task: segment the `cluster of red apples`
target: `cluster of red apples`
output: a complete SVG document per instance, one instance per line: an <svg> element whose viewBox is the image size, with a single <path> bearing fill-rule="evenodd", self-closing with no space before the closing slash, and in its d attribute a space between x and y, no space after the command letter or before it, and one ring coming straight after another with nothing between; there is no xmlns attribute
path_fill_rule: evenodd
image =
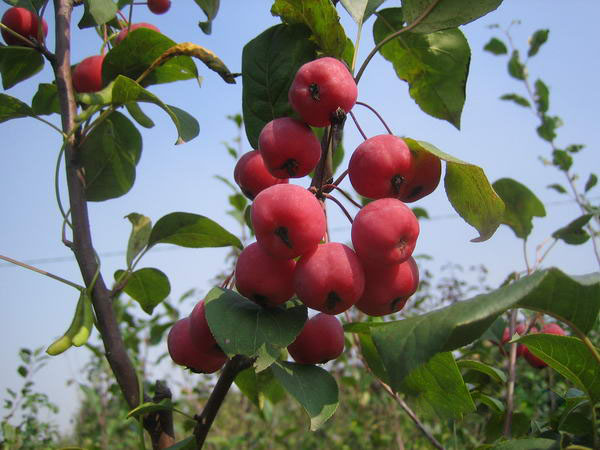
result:
<svg viewBox="0 0 600 450"><path fill-rule="evenodd" d="M43 42L48 32L48 26L45 20L29 10L21 7L12 7L6 11L1 20L2 24L29 40L33 39L38 42ZM76 92L81 93L97 92L103 88L102 71L102 66L104 59L104 54L87 57L75 66L72 75L73 86ZM143 22L124 27L115 38L114 42L116 46L126 37L129 32L139 28L147 28L160 32L158 28L151 24ZM166 13L170 8L171 0L148 0L147 5L150 11L156 14ZM30 46L28 42L2 27L2 36L7 45Z"/></svg>
<svg viewBox="0 0 600 450"><path fill-rule="evenodd" d="M522 357L533 367L539 369L546 367L547 364L531 352L525 344L517 344L516 355L518 357ZM541 330L541 334L549 334L565 336L566 332L557 323L546 323ZM519 323L515 328L515 333L520 336L528 334L535 334L539 332L537 327L534 326L528 327L527 323ZM501 345L507 344L511 339L509 327L504 329Z"/></svg>
<svg viewBox="0 0 600 450"><path fill-rule="evenodd" d="M235 269L235 287L241 295L265 308L275 308L296 296L305 305L319 313L308 320L297 338L287 349L296 363L319 364L337 358L344 349L344 330L336 316L354 306L367 315L382 316L400 311L418 287L420 273L412 256L419 233L419 223L413 212L405 203L417 200L432 192L438 185L441 173L441 161L430 153L413 153L404 140L391 134L378 135L365 140L352 154L347 171L352 186L359 194L372 200L357 213L352 224L351 237L353 248L338 242L328 242L324 203L341 179L331 184L307 188L289 183L289 179L305 177L317 168L322 155L321 143L310 127L328 127L350 112L356 103L358 92L355 81L344 63L331 57L324 57L302 65L296 74L288 93L289 102L299 118L285 117L276 118L265 125L258 138L258 148L243 155L236 165L233 177L244 194L251 200L251 221L257 241L246 246L239 256ZM188 329L189 347L204 347L206 343L194 342L195 328L205 326L206 319L195 321L192 317L176 323L169 338L170 354L176 363L205 372L205 368L180 359L173 349L180 329Z"/></svg>

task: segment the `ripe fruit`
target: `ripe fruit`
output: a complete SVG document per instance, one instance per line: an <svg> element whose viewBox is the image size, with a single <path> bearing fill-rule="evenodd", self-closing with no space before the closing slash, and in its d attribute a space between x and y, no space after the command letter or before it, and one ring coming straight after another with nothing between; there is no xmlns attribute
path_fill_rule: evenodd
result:
<svg viewBox="0 0 600 450"><path fill-rule="evenodd" d="M438 185L441 177L441 160L436 156L427 152L422 151L413 153L412 152L411 176L404 184L398 197L402 202L414 202L432 193Z"/></svg>
<svg viewBox="0 0 600 450"><path fill-rule="evenodd" d="M287 183L288 179L283 179L277 178L270 174L265 165L262 157L258 151L253 150L244 154L238 161L234 170L234 179L246 197L253 200L258 193L270 186L282 183Z"/></svg>
<svg viewBox="0 0 600 450"><path fill-rule="evenodd" d="M344 63L332 57L324 57L304 64L297 72L288 92L288 99L290 104L307 124L317 127L323 127L331 124L331 116L340 108L346 113L351 110L356 101L358 92L355 81Z"/></svg>
<svg viewBox="0 0 600 450"><path fill-rule="evenodd" d="M0 22L17 33L27 38L38 39L39 23L39 17L33 12L27 9L19 7L12 7L7 10L2 17ZM1 33L3 38L7 45L28 46L27 42L23 40L2 28ZM48 30L48 26L46 20L41 17L42 29L42 40L47 36Z"/></svg>
<svg viewBox="0 0 600 450"><path fill-rule="evenodd" d="M186 317L177 321L172 327L169 333L167 341L168 350L171 357L174 362L179 365L185 366L197 372L206 373L213 373L220 369L224 364L227 359L226 356L216 356L204 353L200 350L192 338L190 327L190 317Z"/></svg>
<svg viewBox="0 0 600 450"><path fill-rule="evenodd" d="M83 60L75 66L72 76L73 85L75 90L80 93L91 92L95 92L101 90L103 86L102 75L102 66L104 59L104 55L94 55Z"/></svg>
<svg viewBox="0 0 600 450"><path fill-rule="evenodd" d="M259 151L269 172L277 178L298 178L307 175L316 167L321 155L321 147L319 141L310 128L304 123L289 117L275 118L265 125L259 136Z"/></svg>
<svg viewBox="0 0 600 450"><path fill-rule="evenodd" d="M328 243L318 245L314 250L303 255L298 261L294 275L294 288L299 298L306 306L330 315L338 314L345 311L355 304L362 295L365 283L363 269L358 258L352 249L340 243Z"/></svg>
<svg viewBox="0 0 600 450"><path fill-rule="evenodd" d="M169 0L148 0L147 5L150 11L155 14L163 14L167 12L170 8L171 6L171 1Z"/></svg>
<svg viewBox="0 0 600 450"><path fill-rule="evenodd" d="M153 30L160 33L160 31L157 27L150 23L140 22L141 23L132 24L128 29L127 27L120 31L116 38L115 43L118 44L127 36L129 32L133 31L140 28L145 28Z"/></svg>
<svg viewBox="0 0 600 450"><path fill-rule="evenodd" d="M277 184L264 190L257 195L252 206L252 222L258 243L267 253L276 258L285 259L291 259L306 253L316 247L326 232L326 219L321 205L314 195L301 186L290 184Z"/></svg>
<svg viewBox="0 0 600 450"><path fill-rule="evenodd" d="M236 287L240 294L253 301L263 306L273 307L282 304L291 298L294 294L293 279L296 263L293 259L283 260L273 258L256 243L251 243L241 252L237 261L235 271Z"/></svg>
<svg viewBox="0 0 600 450"><path fill-rule="evenodd" d="M368 198L377 199L388 197L399 198L407 181L412 175L412 154L404 140L399 137L387 134L371 137L357 147L349 161L348 172L351 184L358 193Z"/></svg>
<svg viewBox="0 0 600 450"><path fill-rule="evenodd" d="M523 350L522 355L532 367L540 369L546 367L547 365L545 362L533 354L527 347L528 346L523 345ZM566 335L565 331L558 325L554 323L548 323L542 328L541 333L559 335L563 336Z"/></svg>
<svg viewBox="0 0 600 450"><path fill-rule="evenodd" d="M413 257L409 257L406 261L399 264L383 267L367 268L365 271L365 288L362 296L355 306L362 312L371 316L381 316L397 312L403 308L409 297L415 293L419 284L419 273L417 265Z"/></svg>
<svg viewBox="0 0 600 450"><path fill-rule="evenodd" d="M205 304L204 300L200 300L195 306L189 316L190 320L190 331L192 340L196 350L203 354L217 358L226 358L225 354L221 349L215 339L209 327L205 313Z"/></svg>
<svg viewBox="0 0 600 450"><path fill-rule="evenodd" d="M320 313L307 320L302 330L293 343L288 346L288 350L293 359L297 362L303 364L321 364L334 359L341 355L344 349L344 333L343 328L340 322L335 316L322 313Z"/></svg>
<svg viewBox="0 0 600 450"><path fill-rule="evenodd" d="M524 334L527 329L527 323L518 323L515 328L515 333L520 336L524 335ZM503 335L501 340L501 344L504 345L511 340L512 336L509 334L510 332L508 327L506 327L503 332ZM522 356L525 346L522 344L517 344L516 355L518 357ZM532 327L529 333L537 333L538 329L536 327Z"/></svg>
<svg viewBox="0 0 600 450"><path fill-rule="evenodd" d="M369 203L359 211L354 220L351 232L352 241L355 251L365 266L381 266L401 263L409 258L414 250L419 233L419 226L418 221L412 210L399 200L392 198L384 198Z"/></svg>

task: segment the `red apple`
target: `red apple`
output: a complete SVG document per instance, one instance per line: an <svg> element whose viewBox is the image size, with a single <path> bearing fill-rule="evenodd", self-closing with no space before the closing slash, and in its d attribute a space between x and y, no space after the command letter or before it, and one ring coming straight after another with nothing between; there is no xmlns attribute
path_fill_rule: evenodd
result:
<svg viewBox="0 0 600 450"><path fill-rule="evenodd" d="M344 349L344 333L343 328L340 322L335 316L322 313L320 313L307 320L302 330L293 343L288 346L289 353L295 361L301 364L321 364L334 359L340 356Z"/></svg>

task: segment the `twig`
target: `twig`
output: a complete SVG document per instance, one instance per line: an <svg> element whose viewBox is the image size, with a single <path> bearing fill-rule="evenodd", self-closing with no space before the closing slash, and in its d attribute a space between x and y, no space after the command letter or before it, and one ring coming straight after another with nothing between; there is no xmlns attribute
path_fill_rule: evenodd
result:
<svg viewBox="0 0 600 450"><path fill-rule="evenodd" d="M362 136L364 140L366 140L368 139L366 135L359 124L353 112L351 111L349 112L358 130Z"/></svg>
<svg viewBox="0 0 600 450"><path fill-rule="evenodd" d="M340 201L330 194L324 193L320 194L324 197L333 201L337 204L346 216L352 225L353 222L353 218L352 217L344 206Z"/></svg>
<svg viewBox="0 0 600 450"><path fill-rule="evenodd" d="M355 78L355 82L358 84L363 73L370 61L374 56L383 46L403 33L411 30L421 23L442 0L434 0L424 12L418 17L415 20L412 24L408 25L386 37L378 44L374 48L369 54L361 66Z"/></svg>
<svg viewBox="0 0 600 450"><path fill-rule="evenodd" d="M194 431L197 448L202 448L206 439L209 430L234 380L238 373L247 368L251 367L253 360L241 355L237 355L227 362L200 415L195 416L196 424Z"/></svg>
<svg viewBox="0 0 600 450"><path fill-rule="evenodd" d="M0 259L4 260L8 262L30 270L40 274L44 275L61 282L75 288L80 291L84 289L84 287L61 277L45 271L27 264L2 255L0 255Z"/></svg>
<svg viewBox="0 0 600 450"><path fill-rule="evenodd" d="M328 184L323 186L323 192L328 193L332 191L334 189L338 191L349 201L355 206L360 209L363 206L357 202L344 190L338 186L334 184Z"/></svg>
<svg viewBox="0 0 600 450"><path fill-rule="evenodd" d="M355 104L363 106L367 108L373 112L377 117L386 129L390 135L394 135L391 129L376 109L366 103L358 101Z"/></svg>
<svg viewBox="0 0 600 450"><path fill-rule="evenodd" d="M514 408L514 390L516 375L516 343L510 343L509 360L509 374L507 382L506 405L506 409L503 429L503 433L506 438L510 438L512 421L512 416ZM516 327L517 309L513 309L511 312L509 328L510 334L512 336Z"/></svg>

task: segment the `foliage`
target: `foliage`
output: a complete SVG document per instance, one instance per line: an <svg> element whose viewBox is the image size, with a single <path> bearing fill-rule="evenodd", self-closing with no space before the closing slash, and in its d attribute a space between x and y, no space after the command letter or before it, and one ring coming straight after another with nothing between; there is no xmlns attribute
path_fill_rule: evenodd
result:
<svg viewBox="0 0 600 450"><path fill-rule="evenodd" d="M198 136L201 124L192 115L164 101L151 91L155 85L199 78L198 62L230 85L242 78L242 114L230 117L237 127L236 148L226 143L227 152L236 160L241 156L243 130L253 149L265 124L276 118L295 115L286 96L298 67L322 55L344 60L354 74L359 40L351 42L340 22L338 2L328 0L274 1L270 10L282 23L261 32L243 47L242 74L233 74L216 54L194 43L177 43L158 31L140 27L119 43L115 35L128 24L119 22L120 9L140 6L130 1L86 0L80 28L96 28L106 51L102 71L104 89L93 93L75 93L71 84L64 20L55 54L36 38L26 46L0 46L0 73L5 90L33 78L48 61L55 70L55 84L41 84L31 105L5 93L0 94L0 122L29 117L42 121L61 134L57 146L57 180L63 159L71 203L65 208L57 188L58 207L65 222L64 240L76 252L84 286L53 276L79 291L79 305L65 334L46 350L52 356L84 343L93 356L86 369L87 383L80 386L83 396L72 440L87 448L109 448L116 440L129 449L148 440L157 449L165 439L178 448L206 445L213 448L272 447L292 448L322 446L323 440L338 448L388 448L411 441L418 447L453 442L455 447L510 448L548 448L552 445L600 446L597 418L600 360L597 344L600 303L600 274L573 277L555 268L541 268L546 255L559 240L573 246L590 241L600 266L598 221L600 208L587 197L599 178L591 172L583 184L573 170L582 144L558 145L558 131L563 119L550 113L550 89L541 78L531 83L527 61L538 55L549 37L548 29L534 32L526 52L500 39L494 36L484 49L507 60L508 75L524 86L525 93L508 93L500 97L532 112L538 120L537 135L551 150L543 161L565 177L567 188L557 182L548 186L561 195L571 194L582 212L553 233L545 252L529 263L527 244L536 217L545 217L545 208L533 192L516 180L505 178L490 183L483 169L444 152L431 143L405 138L412 154L428 154L446 163L444 190L453 209L480 233L475 242L487 241L502 224L508 226L524 244L527 271L511 274L504 285L494 289L485 286L485 268L479 285L470 284L452 271L463 268L448 265L449 277L433 276L423 261L420 288L409 311L374 319L352 309L344 315L348 352L325 368L288 362L286 347L295 340L309 313L297 298L271 310L249 301L232 289L232 266L216 277L219 283L205 295L207 322L219 346L230 358L215 385L186 371L174 399L161 382L148 382L165 356L164 336L195 294L184 295L176 306L169 298L171 283L159 268L136 268L148 250L161 243L188 248L229 247L231 266L253 233L249 202L227 177L218 177L233 190L226 207L241 227L240 237L208 217L189 212L173 211L154 221L138 212L127 215L132 225L123 269L114 273L114 284L108 288L92 243L86 202L103 202L126 195L134 185L143 147L142 127L154 126L139 104L152 102L165 112L176 128L175 145L185 144ZM471 56L468 39L458 27L497 9L501 0L443 2L404 0L401 7L379 8L384 1L343 1L342 6L361 27L374 14L372 32L376 46L355 73L357 84L374 53L382 54L423 112L460 128ZM19 394L9 389L3 428L3 445L30 448L49 446L58 437L52 425L37 420L41 409L57 410L45 395L33 392L30 377L42 367L47 356L22 349L18 373L26 380ZM320 200L336 199L329 193L346 174L340 166L345 116L319 132L324 154L309 185ZM504 329L513 336L518 317L531 327L559 321L570 329L571 337L529 334L506 343ZM209 35L220 2L195 0L206 19L199 22L200 29ZM551 368L540 370L526 367L516 357L517 341ZM205 441L222 401L234 380L237 386ZM93 326L100 331L104 347L87 341ZM23 420L17 426L9 423L20 407ZM257 411L240 427L239 413ZM169 428L174 415L178 444ZM70 10L71 3L59 0L55 4ZM51 122L60 115L61 128Z"/></svg>

